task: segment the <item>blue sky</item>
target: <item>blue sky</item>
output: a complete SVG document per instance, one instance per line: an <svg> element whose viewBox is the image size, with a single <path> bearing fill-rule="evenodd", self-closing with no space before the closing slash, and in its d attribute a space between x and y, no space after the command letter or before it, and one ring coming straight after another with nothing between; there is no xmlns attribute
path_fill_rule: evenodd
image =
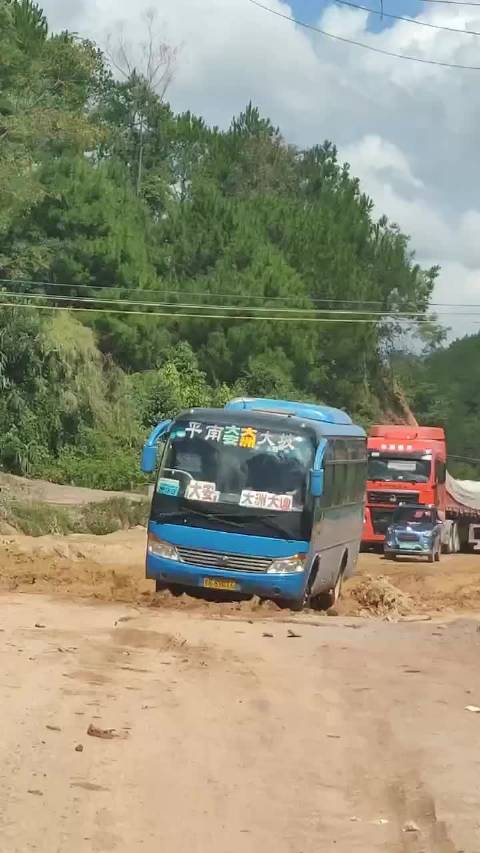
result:
<svg viewBox="0 0 480 853"><path fill-rule="evenodd" d="M330 0L289 0L289 3L293 9L296 17L307 22L313 22L317 20L322 9L329 4ZM384 11L400 15L414 16L427 5L419 0L384 0ZM384 18L383 23L379 16L375 15L371 17L370 23L372 30L376 30L380 27L390 26L393 23L391 19ZM361 5L375 9L380 9L380 0L353 0Z"/></svg>

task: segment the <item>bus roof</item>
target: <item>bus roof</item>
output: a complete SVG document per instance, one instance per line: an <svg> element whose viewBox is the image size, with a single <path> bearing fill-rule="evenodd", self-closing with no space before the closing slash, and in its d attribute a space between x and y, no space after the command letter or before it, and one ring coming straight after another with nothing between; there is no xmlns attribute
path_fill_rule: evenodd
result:
<svg viewBox="0 0 480 853"><path fill-rule="evenodd" d="M197 408L180 413L175 420L183 420L187 417L220 424L229 423L233 418L238 424L252 425L252 421L262 425L265 429L300 430L307 428L318 436L333 436L349 438L365 438L366 434L362 428L352 423L351 419L344 413L339 410L305 404L297 404L284 401L268 400L241 400L232 400L222 409L205 409ZM324 419L326 411L330 412L331 421ZM338 421L333 420L333 413L338 413Z"/></svg>
<svg viewBox="0 0 480 853"><path fill-rule="evenodd" d="M226 410L250 410L296 417L330 424L343 425L353 425L352 420L348 414L341 410L331 407L315 404L301 403L265 398L236 398L225 405Z"/></svg>

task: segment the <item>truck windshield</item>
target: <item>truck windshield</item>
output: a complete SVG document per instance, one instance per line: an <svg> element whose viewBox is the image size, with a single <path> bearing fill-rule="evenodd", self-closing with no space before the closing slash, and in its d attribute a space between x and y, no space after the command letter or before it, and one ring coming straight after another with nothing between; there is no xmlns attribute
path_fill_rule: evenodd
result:
<svg viewBox="0 0 480 853"><path fill-rule="evenodd" d="M219 425L195 422L176 422L167 441L160 467L153 507L155 514L166 515L184 510L194 524L199 511L211 522L216 519L235 520L244 526L257 520L275 517L280 523L280 530L293 532L293 527L298 527L298 517L303 514L307 497L308 475L314 460L314 442L309 436L228 424ZM270 535L274 525L267 526ZM292 525L288 520L296 518Z"/></svg>
<svg viewBox="0 0 480 853"><path fill-rule="evenodd" d="M431 472L432 463L431 459L425 459L412 457L390 456L374 452L369 454L368 469L368 480L373 481L391 481L419 483L425 483L429 481Z"/></svg>

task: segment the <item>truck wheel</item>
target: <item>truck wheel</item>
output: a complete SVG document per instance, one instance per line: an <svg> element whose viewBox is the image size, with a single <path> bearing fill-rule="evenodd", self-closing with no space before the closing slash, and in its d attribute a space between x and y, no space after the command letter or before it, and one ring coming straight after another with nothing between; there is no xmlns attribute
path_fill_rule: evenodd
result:
<svg viewBox="0 0 480 853"><path fill-rule="evenodd" d="M452 540L453 546L452 553L459 553L461 549L460 535L458 525L455 523L452 528Z"/></svg>

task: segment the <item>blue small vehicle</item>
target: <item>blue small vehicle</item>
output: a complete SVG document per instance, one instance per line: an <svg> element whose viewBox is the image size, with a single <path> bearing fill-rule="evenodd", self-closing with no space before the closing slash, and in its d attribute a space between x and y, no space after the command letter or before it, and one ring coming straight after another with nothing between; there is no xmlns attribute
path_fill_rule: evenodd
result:
<svg viewBox="0 0 480 853"><path fill-rule="evenodd" d="M386 531L384 550L385 558L394 560L399 556L415 556L426 557L429 563L439 562L442 548L442 523L435 505L402 504L394 512L391 524Z"/></svg>

